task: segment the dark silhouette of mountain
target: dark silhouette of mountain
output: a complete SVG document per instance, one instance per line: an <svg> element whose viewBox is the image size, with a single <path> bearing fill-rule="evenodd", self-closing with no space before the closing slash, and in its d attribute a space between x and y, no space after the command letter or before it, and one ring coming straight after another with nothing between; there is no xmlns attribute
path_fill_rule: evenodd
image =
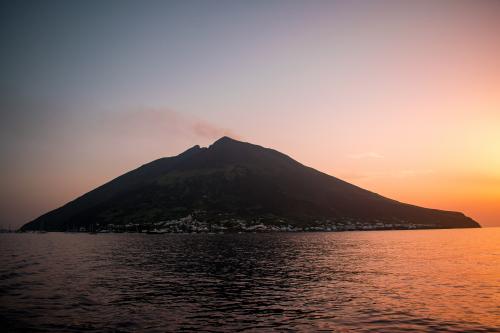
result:
<svg viewBox="0 0 500 333"><path fill-rule="evenodd" d="M181 218L189 215L210 225L222 221L243 221L247 223L280 224L299 226L370 224L417 225L424 227L449 228L461 227L480 227L478 223L461 213L419 207L389 199L308 167L277 151L223 137L207 148L193 147L177 156L158 159L125 174L93 190L57 209L51 211L24 225L21 230L66 230L91 225L94 229L111 224L132 224L145 225L155 222Z"/></svg>

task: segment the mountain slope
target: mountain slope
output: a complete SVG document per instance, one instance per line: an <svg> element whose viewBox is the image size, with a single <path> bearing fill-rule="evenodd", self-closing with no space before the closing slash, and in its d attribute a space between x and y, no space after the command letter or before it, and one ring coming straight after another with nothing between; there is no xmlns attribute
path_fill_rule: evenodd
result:
<svg viewBox="0 0 500 333"><path fill-rule="evenodd" d="M391 200L305 166L277 151L223 137L207 148L193 147L177 156L159 159L131 171L93 190L59 208L45 214L23 226L21 230L65 230L81 226L135 223L142 225L158 221L175 219L190 215L209 223L227 220L261 221L265 223L285 223L298 226L304 226L327 222L331 224L357 221L361 223L379 221L403 224L419 224L441 228L464 227L480 227L476 222L461 213L423 208Z"/></svg>

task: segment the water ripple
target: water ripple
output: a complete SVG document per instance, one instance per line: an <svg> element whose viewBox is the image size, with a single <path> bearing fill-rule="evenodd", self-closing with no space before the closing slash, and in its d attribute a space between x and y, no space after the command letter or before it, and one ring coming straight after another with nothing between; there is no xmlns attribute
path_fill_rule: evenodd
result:
<svg viewBox="0 0 500 333"><path fill-rule="evenodd" d="M134 234L99 235L52 233L42 235L20 234L0 235L0 323L10 331L63 332L203 331L208 332L235 331L274 331L401 332L440 331L457 332L500 332L500 229L448 230L283 234L201 235L170 235L154 236Z"/></svg>

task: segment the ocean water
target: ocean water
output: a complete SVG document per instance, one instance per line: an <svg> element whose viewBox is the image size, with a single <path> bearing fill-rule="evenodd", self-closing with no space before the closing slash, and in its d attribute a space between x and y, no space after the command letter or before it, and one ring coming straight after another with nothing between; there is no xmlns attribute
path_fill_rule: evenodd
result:
<svg viewBox="0 0 500 333"><path fill-rule="evenodd" d="M437 331L500 332L500 228L475 229L317 233L144 235L140 234L0 234L0 322L9 331L86 332L173 331L284 331L392 332Z"/></svg>

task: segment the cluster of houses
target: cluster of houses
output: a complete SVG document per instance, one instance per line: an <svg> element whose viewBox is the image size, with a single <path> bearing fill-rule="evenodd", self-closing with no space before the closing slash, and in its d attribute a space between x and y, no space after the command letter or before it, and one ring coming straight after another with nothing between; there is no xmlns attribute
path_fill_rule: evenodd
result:
<svg viewBox="0 0 500 333"><path fill-rule="evenodd" d="M83 232L89 232L89 231L101 233L118 232L133 232L153 234L174 233L213 233L236 232L308 232L319 231L326 232L345 231L368 230L393 230L424 229L435 228L435 225L425 224L414 224L404 220L395 220L390 222L377 220L373 221L365 221L346 218L334 221L329 220L321 221L315 221L308 226L301 227L289 224L284 219L278 219L270 223L265 223L260 220L247 220L235 218L222 219L218 222L213 222L209 223L198 220L191 215L179 219L160 221L147 224L109 224L105 226L94 225L87 227L80 227L78 231Z"/></svg>

